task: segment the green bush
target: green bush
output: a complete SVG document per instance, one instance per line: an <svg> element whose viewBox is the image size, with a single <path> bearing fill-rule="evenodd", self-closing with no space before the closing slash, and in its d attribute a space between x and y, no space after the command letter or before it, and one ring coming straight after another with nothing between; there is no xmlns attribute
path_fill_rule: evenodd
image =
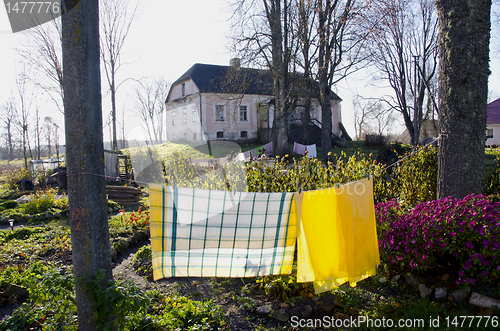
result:
<svg viewBox="0 0 500 331"><path fill-rule="evenodd" d="M152 275L153 271L152 262L152 253L150 245L145 245L138 250L134 256L132 261L132 265L134 269L139 275L144 276L148 276Z"/></svg>
<svg viewBox="0 0 500 331"><path fill-rule="evenodd" d="M485 192L486 195L490 195L494 194L496 195L500 195L500 158L499 156L496 160L496 168L486 181Z"/></svg>
<svg viewBox="0 0 500 331"><path fill-rule="evenodd" d="M372 176L374 180L374 190L375 202L383 202L397 199L403 206L410 208L421 202L429 201L435 199L437 194L437 172L438 168L436 147L430 146L417 152L399 156L399 162L389 169L385 170L386 166L373 159L371 155L367 158L359 152L347 157L345 153L333 156L333 161L326 164L315 158L303 157L290 163L288 157L283 158L256 160L246 163L244 169L239 162L229 163L224 166L216 166L211 169L204 169L191 163L189 159L183 158L181 154L176 155L165 164L166 181L168 185L176 185L182 187L192 187L216 190L238 190L254 192L290 192L314 190L340 185ZM394 149L395 154L401 150Z"/></svg>
<svg viewBox="0 0 500 331"><path fill-rule="evenodd" d="M0 204L0 211L4 211L4 210L17 208L19 204L16 201L12 200L8 200L10 201L6 201Z"/></svg>
<svg viewBox="0 0 500 331"><path fill-rule="evenodd" d="M45 212L56 205L56 198L53 190L49 190L47 191L37 191L33 194L29 196L29 201L21 205L21 209L25 214L34 215Z"/></svg>
<svg viewBox="0 0 500 331"><path fill-rule="evenodd" d="M151 305L147 316L143 316L143 321L148 323L148 327L143 329L148 330L216 330L221 329L227 325L224 319L224 313L221 307L217 305L210 300L205 302L191 300L185 297L172 297L163 295L157 291L151 291L147 294L151 297ZM135 329L141 329L139 324Z"/></svg>
<svg viewBox="0 0 500 331"><path fill-rule="evenodd" d="M6 172L4 175L7 179L7 182L6 180L7 185L10 190L17 190L17 185L16 183L23 180L32 180L32 174L28 170L24 168L20 168L20 169L11 170Z"/></svg>
<svg viewBox="0 0 500 331"><path fill-rule="evenodd" d="M44 330L77 330L76 319L76 309L73 274L70 270L55 268L45 262L38 262L25 270L10 268L3 273L2 276L7 275L8 281L28 288L29 296L29 301L22 304L11 316L4 319L0 322L0 330L21 331L33 329L33 325L38 325Z"/></svg>
<svg viewBox="0 0 500 331"><path fill-rule="evenodd" d="M387 199L378 199L378 201L387 201L395 197L404 206L411 208L422 202L434 200L437 198L437 182L438 160L437 149L431 145L417 152L402 157L400 163L393 167L390 177L390 185L386 188L391 191L385 193Z"/></svg>

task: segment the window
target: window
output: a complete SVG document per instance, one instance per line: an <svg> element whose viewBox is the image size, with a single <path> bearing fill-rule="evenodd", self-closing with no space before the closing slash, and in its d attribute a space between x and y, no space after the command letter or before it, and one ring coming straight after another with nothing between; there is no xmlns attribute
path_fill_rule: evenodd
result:
<svg viewBox="0 0 500 331"><path fill-rule="evenodd" d="M486 137L488 139L490 139L494 137L494 133L493 128L487 128Z"/></svg>
<svg viewBox="0 0 500 331"><path fill-rule="evenodd" d="M175 111L172 111L172 119L171 117L172 122L172 126L175 126Z"/></svg>
<svg viewBox="0 0 500 331"><path fill-rule="evenodd" d="M183 109L183 123L187 123L187 110L185 109Z"/></svg>
<svg viewBox="0 0 500 331"><path fill-rule="evenodd" d="M193 133L193 140L196 141L197 135L196 133Z"/></svg>
<svg viewBox="0 0 500 331"><path fill-rule="evenodd" d="M197 112L196 107L193 107L192 110L192 122L196 122L197 120Z"/></svg>
<svg viewBox="0 0 500 331"><path fill-rule="evenodd" d="M182 97L186 96L185 95L185 83L183 83L182 86Z"/></svg>
<svg viewBox="0 0 500 331"><path fill-rule="evenodd" d="M221 139L224 138L224 132L222 131L218 131L217 134L217 139Z"/></svg>
<svg viewBox="0 0 500 331"><path fill-rule="evenodd" d="M224 106L222 105L216 105L215 108L215 121L221 122L225 121L224 116Z"/></svg>
<svg viewBox="0 0 500 331"><path fill-rule="evenodd" d="M315 108L316 107L312 106L310 108L310 117L311 119L315 119L315 115L316 113Z"/></svg>
<svg viewBox="0 0 500 331"><path fill-rule="evenodd" d="M240 121L242 122L246 122L248 121L247 106L239 106L239 111Z"/></svg>
<svg viewBox="0 0 500 331"><path fill-rule="evenodd" d="M248 138L248 131L241 131L240 136L240 138Z"/></svg>

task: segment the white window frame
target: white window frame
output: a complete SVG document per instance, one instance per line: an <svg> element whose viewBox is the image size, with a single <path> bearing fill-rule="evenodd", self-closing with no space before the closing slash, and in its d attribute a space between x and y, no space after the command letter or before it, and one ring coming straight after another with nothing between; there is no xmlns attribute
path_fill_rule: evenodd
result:
<svg viewBox="0 0 500 331"><path fill-rule="evenodd" d="M244 123L248 123L249 121L249 106L247 105L239 105L238 108L238 114L239 122ZM246 120L242 120L241 117L241 112L243 107L245 108L246 118Z"/></svg>
<svg viewBox="0 0 500 331"><path fill-rule="evenodd" d="M187 109L185 108L183 108L183 124L187 124Z"/></svg>
<svg viewBox="0 0 500 331"><path fill-rule="evenodd" d="M243 130L241 131L240 132L240 139L248 139L249 137L249 131L247 130ZM246 132L246 137L242 137L242 133L245 132Z"/></svg>
<svg viewBox="0 0 500 331"><path fill-rule="evenodd" d="M494 137L494 129L492 128L487 128L486 131L486 138L489 139L493 139ZM491 131L491 134L488 133Z"/></svg>
<svg viewBox="0 0 500 331"><path fill-rule="evenodd" d="M220 104L215 104L214 107L214 122L218 123L222 123L225 122L225 106ZM218 108L221 107L222 109L222 117L219 117L218 114ZM223 119L218 119L221 118Z"/></svg>
<svg viewBox="0 0 500 331"><path fill-rule="evenodd" d="M223 139L225 138L225 134L224 130L217 130L216 133L216 139ZM223 133L222 134L222 137L219 138L219 132Z"/></svg>
<svg viewBox="0 0 500 331"><path fill-rule="evenodd" d="M172 111L171 120L172 126L175 126L175 111Z"/></svg>
<svg viewBox="0 0 500 331"><path fill-rule="evenodd" d="M192 122L197 122L197 110L195 106L193 106L192 109Z"/></svg>

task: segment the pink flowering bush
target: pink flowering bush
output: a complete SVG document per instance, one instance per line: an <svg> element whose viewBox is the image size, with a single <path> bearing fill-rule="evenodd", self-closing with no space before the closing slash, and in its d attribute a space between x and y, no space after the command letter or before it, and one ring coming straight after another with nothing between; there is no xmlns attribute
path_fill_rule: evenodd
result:
<svg viewBox="0 0 500 331"><path fill-rule="evenodd" d="M395 200L377 204L376 211L378 226L379 245L382 260L392 268L404 272L412 272L426 274L440 272L449 274L455 277L458 283L467 283L474 284L478 281L492 282L500 280L500 203L489 202L483 195L470 195L462 199L449 198L422 203L406 213Z"/></svg>

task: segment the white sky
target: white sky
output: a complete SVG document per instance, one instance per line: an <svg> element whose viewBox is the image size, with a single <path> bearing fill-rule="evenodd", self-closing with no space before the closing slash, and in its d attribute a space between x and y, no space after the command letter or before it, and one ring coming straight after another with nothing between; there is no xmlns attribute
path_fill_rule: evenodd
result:
<svg viewBox="0 0 500 331"><path fill-rule="evenodd" d="M195 63L227 65L231 57L227 50L227 41L225 37L229 30L229 25L226 21L227 15L223 10L225 0L167 0L165 1L141 1L142 15L134 21L122 53L122 61L128 63L122 67L118 73L118 81L130 77L136 79L163 75L168 80L173 82ZM18 45L22 33L12 34L6 12L0 7L0 107L4 104L12 91L16 92L15 79L15 64L17 55L13 49ZM352 76L337 87L337 92L342 99L342 119L350 135L354 138L354 116L352 112L351 91L355 89L367 96L375 96L373 87L365 88L370 82ZM128 81L117 91L117 118L121 123L123 109L125 112L127 139L142 138L138 126L139 121L134 115L132 94L135 86L134 81ZM497 51L491 53L491 64L490 89L496 98L500 97L500 60L498 34L492 33L492 48ZM103 92L103 116L105 122L109 112L109 96ZM48 102L43 102L38 106L49 114L54 115ZM104 128L104 139L109 141L109 128ZM61 114L59 121L60 126L64 127ZM103 80L103 91L106 84ZM121 139L120 131L117 136Z"/></svg>

